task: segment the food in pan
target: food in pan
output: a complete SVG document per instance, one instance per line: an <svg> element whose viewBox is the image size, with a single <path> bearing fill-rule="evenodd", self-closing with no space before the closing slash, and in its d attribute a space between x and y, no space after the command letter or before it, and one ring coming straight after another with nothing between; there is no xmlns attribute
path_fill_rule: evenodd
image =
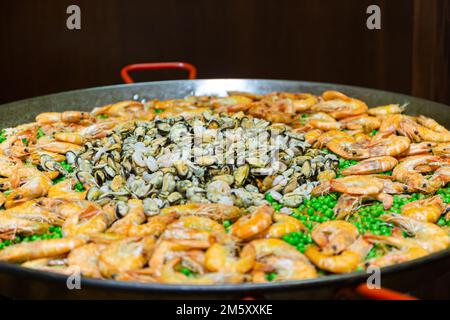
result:
<svg viewBox="0 0 450 320"><path fill-rule="evenodd" d="M326 91L321 95L285 93L257 94L230 92L228 97L199 96L163 101L124 101L95 109L91 112L73 111L41 113L36 118L36 122L2 130L0 138L0 260L40 270L69 274L80 270L82 276L127 281L196 284L263 282L310 279L336 273L349 273L373 266L382 267L409 261L448 248L450 220L449 206L450 198L450 132L430 117L402 114L406 107L396 104L369 108L364 102L335 91Z"/></svg>

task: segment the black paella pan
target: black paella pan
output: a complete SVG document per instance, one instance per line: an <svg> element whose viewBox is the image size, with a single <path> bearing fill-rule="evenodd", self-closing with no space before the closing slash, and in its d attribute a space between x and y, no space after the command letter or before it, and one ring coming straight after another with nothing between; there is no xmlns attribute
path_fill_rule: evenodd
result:
<svg viewBox="0 0 450 320"><path fill-rule="evenodd" d="M164 299L169 298L188 299L211 298L241 298L245 297L290 299L297 298L315 299L356 297L355 292L367 294L368 290L364 290L364 284L368 275L365 271L339 275L334 275L308 280L257 284L251 283L204 286L155 284L147 284L95 279L81 279L81 289L68 289L67 276L28 269L10 263L0 263L0 296L7 298L133 298ZM83 110L89 111L93 108L121 100L153 98L161 99L180 98L190 95L225 95L227 91L245 91L257 93L268 93L276 91L321 93L326 90L337 90L365 101L370 107L392 103L409 104L406 113L428 115L450 129L450 107L437 103L404 95L376 90L342 85L277 80L215 79L213 80L179 80L103 87L66 92L19 101L0 106L0 127L9 127L28 122L32 122L37 114L46 111ZM443 298L450 297L450 281L450 248L420 259L384 268L381 273L381 286L424 298ZM387 292L380 289L378 296L387 297L380 294Z"/></svg>

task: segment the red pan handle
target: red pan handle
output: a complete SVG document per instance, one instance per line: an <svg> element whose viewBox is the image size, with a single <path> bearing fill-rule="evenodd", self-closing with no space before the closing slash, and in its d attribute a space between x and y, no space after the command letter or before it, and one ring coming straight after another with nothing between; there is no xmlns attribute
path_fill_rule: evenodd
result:
<svg viewBox="0 0 450 320"><path fill-rule="evenodd" d="M188 71L188 79L195 79L197 74L197 70L195 66L189 63L183 62L157 62L153 63L144 63L128 65L121 69L121 76L125 83L129 84L130 83L134 83L134 81L129 74L130 71L152 70L169 69L179 69Z"/></svg>
<svg viewBox="0 0 450 320"><path fill-rule="evenodd" d="M371 289L365 284L361 284L356 287L355 291L362 296L369 299L380 300L418 300L417 298L404 293L400 293L396 291L384 288L376 289Z"/></svg>

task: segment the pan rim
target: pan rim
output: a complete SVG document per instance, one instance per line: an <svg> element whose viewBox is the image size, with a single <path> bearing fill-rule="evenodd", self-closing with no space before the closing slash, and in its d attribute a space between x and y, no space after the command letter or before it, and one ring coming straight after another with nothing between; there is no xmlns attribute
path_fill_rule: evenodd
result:
<svg viewBox="0 0 450 320"><path fill-rule="evenodd" d="M129 290L168 293L191 293L212 292L233 293L264 292L281 289L285 290L323 286L350 283L355 284L364 280L370 275L363 271L344 274L335 274L313 279L292 281L274 282L258 284L254 283L206 285L194 285L147 283L132 282L86 278L82 277L81 286L93 288L108 288L122 290ZM309 87L321 87L342 90L354 90L371 94L392 95L399 99L407 100L411 99L423 103L430 103L436 106L448 107L447 105L437 102L400 93L351 85L319 82L300 81L294 80L242 78L216 78L212 79L176 80L133 83L135 84L120 84L73 90L39 96L10 102L0 105L0 108L29 103L44 98L55 98L61 96L91 92L93 93L107 90L137 88L152 86L174 85L184 83L221 82L245 81L259 83L295 85ZM13 273L43 280L62 282L67 280L67 275L60 274L26 268L19 265L0 261L0 273ZM450 248L420 258L380 269L383 274L391 274L400 272L404 270L428 264L438 260L450 257Z"/></svg>

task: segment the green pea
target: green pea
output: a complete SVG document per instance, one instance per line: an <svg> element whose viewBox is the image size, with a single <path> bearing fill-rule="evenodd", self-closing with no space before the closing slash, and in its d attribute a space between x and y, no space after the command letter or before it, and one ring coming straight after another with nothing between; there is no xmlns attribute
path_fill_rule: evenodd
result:
<svg viewBox="0 0 450 320"><path fill-rule="evenodd" d="M181 267L180 272L189 277L193 275L192 271L187 268L182 268Z"/></svg>
<svg viewBox="0 0 450 320"><path fill-rule="evenodd" d="M372 234L377 235L377 236L381 235L381 234L380 230L373 230Z"/></svg>
<svg viewBox="0 0 450 320"><path fill-rule="evenodd" d="M380 230L382 235L386 236L390 236L391 234L391 229L387 227L382 227Z"/></svg>
<svg viewBox="0 0 450 320"><path fill-rule="evenodd" d="M269 203L271 203L275 201L270 193L268 193L270 192L266 193L265 198L268 202L269 200Z"/></svg>
<svg viewBox="0 0 450 320"><path fill-rule="evenodd" d="M266 280L270 282L274 280L275 280L276 276L277 278L277 273L275 272L269 272L265 274L265 276Z"/></svg>
<svg viewBox="0 0 450 320"><path fill-rule="evenodd" d="M42 130L41 127L38 127L37 132L37 139L39 139L44 136L45 136L45 134Z"/></svg>
<svg viewBox="0 0 450 320"><path fill-rule="evenodd" d="M84 192L85 190L85 189L82 183L78 182L78 184L77 182L74 188L77 192Z"/></svg>

